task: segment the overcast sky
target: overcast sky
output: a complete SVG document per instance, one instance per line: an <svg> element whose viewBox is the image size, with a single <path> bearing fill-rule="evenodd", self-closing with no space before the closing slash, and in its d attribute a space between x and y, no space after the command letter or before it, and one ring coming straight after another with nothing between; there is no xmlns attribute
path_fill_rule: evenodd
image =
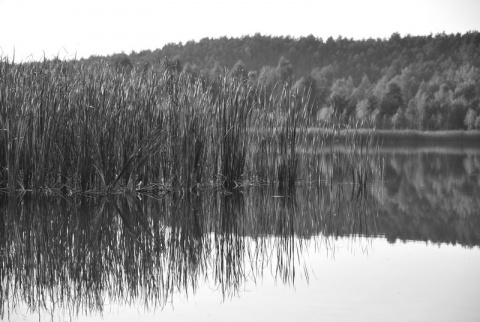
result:
<svg viewBox="0 0 480 322"><path fill-rule="evenodd" d="M259 33L266 35L278 35L298 37L312 35L323 38L342 36L355 39L370 38L388 38L394 31L403 35L424 35L440 33L464 33L470 30L480 30L480 0L277 0L273 1L257 0L232 1L228 0L135 0L0 0L0 54L11 57L15 49L16 61L38 59L45 54L48 59L58 55L62 58L85 57L92 55L103 55L160 48L165 44L199 40L204 37L215 38L222 36L237 37Z"/></svg>

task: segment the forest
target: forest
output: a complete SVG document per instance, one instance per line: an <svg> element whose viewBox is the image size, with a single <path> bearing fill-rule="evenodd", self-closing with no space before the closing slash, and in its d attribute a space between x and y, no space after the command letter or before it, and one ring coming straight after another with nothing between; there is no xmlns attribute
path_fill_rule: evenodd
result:
<svg viewBox="0 0 480 322"><path fill-rule="evenodd" d="M164 68L166 63L179 73L189 74L194 78L201 78L214 86L220 75L241 80L256 91L256 95L267 97L276 91L282 91L286 87L307 97L310 117L320 126L334 122L344 125L383 129L409 129L435 131L442 130L465 130L480 129L480 34L477 30L462 34L441 34L421 36L402 36L395 32L389 39L372 39L354 40L341 37L324 40L312 35L300 38L268 36L258 34L236 38L203 39L186 43L168 44L159 49L117 54L107 57L91 56L86 62L106 60L123 69L142 68Z"/></svg>

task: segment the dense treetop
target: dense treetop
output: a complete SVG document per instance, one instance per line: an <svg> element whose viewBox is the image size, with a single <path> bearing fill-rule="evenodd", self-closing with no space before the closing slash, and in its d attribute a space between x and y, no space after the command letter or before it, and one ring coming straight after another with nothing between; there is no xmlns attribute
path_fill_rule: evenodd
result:
<svg viewBox="0 0 480 322"><path fill-rule="evenodd" d="M217 63L223 67L232 68L240 59L249 70L255 70L259 71L265 66L275 66L282 56L288 59L294 68L294 73L297 78L307 75L314 69L329 66L333 66L335 78L347 77L352 76L356 86L366 74L371 81L376 81L387 73L397 73L413 64L443 63L443 66L435 66L441 70L452 64L472 63L475 67L480 67L480 33L474 32L465 34L448 35L444 34L424 36L410 36L402 37L398 34L393 34L388 40L382 39L370 39L357 41L340 37L336 39L329 38L325 41L311 35L304 38L274 37L257 34L240 38L229 38L225 37L217 39L205 38L197 42L191 41L184 44L167 44L163 48L152 51L145 51L130 54L131 62L147 61L152 63L165 57L179 57L183 62L195 65L200 69L213 69ZM433 66L424 66L431 69ZM420 75L427 77L432 75Z"/></svg>

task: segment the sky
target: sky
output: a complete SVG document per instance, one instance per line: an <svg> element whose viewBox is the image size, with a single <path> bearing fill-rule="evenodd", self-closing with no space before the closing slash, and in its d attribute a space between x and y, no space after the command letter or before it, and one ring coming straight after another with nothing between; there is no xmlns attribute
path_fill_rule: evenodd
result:
<svg viewBox="0 0 480 322"><path fill-rule="evenodd" d="M92 55L109 55L116 53L158 49L169 43L184 43L191 40L197 41L203 38L236 37L258 33L263 35L301 37L311 35L324 39L341 36L354 39L387 38L396 31L402 35L425 35L441 33L463 33L473 30L480 31L480 0L276 0L168 0L0 0L0 56L12 58L15 54L15 61L26 61L57 57L63 59L86 58Z"/></svg>

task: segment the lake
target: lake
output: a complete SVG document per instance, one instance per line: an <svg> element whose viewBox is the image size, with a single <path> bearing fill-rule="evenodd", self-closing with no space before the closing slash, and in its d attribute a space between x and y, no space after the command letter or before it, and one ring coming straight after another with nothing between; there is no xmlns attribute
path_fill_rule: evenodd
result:
<svg viewBox="0 0 480 322"><path fill-rule="evenodd" d="M359 182L347 174L336 180L300 181L294 188L278 189L269 185L247 185L231 191L215 188L198 191L180 191L159 196L116 196L109 198L72 197L4 198L0 200L0 235L1 319L12 321L122 321L159 319L181 321L260 321L268 319L285 321L480 321L480 151L479 147L445 146L386 146L375 151L381 166L381 178ZM327 170L337 166L326 148L324 165ZM300 162L299 167L309 164Z"/></svg>

